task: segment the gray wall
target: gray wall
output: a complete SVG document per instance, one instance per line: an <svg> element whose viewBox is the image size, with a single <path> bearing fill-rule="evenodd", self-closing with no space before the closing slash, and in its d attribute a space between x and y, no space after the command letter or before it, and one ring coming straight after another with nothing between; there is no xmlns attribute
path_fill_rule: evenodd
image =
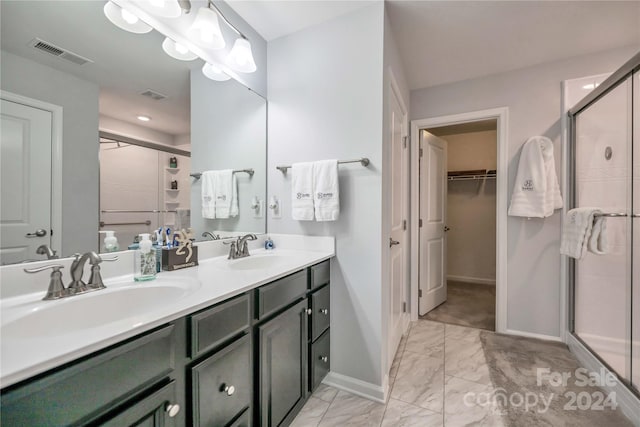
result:
<svg viewBox="0 0 640 427"><path fill-rule="evenodd" d="M268 54L269 130L268 170L269 194L281 198L282 219L268 219L269 232L315 235L333 235L336 239L336 256L332 261L332 336L332 372L380 385L382 376L381 259L382 254L381 243L382 152L381 123L383 115L383 4L379 3L270 42ZM346 159L370 157L371 165L366 169L358 164L340 166L339 175L341 212L338 221L320 223L291 220L291 177L275 169L276 165L333 158Z"/></svg>
<svg viewBox="0 0 640 427"><path fill-rule="evenodd" d="M98 157L98 101L99 89L97 85L18 56L1 51L2 75L0 86L3 90L63 107L63 146L62 205L62 255L99 249L96 234L98 227L98 204L99 184Z"/></svg>
<svg viewBox="0 0 640 427"><path fill-rule="evenodd" d="M266 146L267 108L265 99L233 80L222 82L213 81L205 77L199 69L191 72L191 171L196 172L220 169L239 169L254 168L255 174L251 179L247 173L237 174L239 207L239 214L236 218L222 219L203 219L201 215L201 180L191 180L191 224L199 240L203 231L220 230L261 233L265 232L265 214L259 219L254 218L250 207L252 196L257 196L264 201L266 197Z"/></svg>
<svg viewBox="0 0 640 427"><path fill-rule="evenodd" d="M511 194L521 147L528 137L535 135L544 135L554 141L557 174L561 178L561 82L564 80L613 71L638 51L638 45L598 54L572 58L566 60L495 75L418 90L411 91L411 119L422 119L505 106L509 108L508 139L509 170L508 175L509 199ZM561 211L557 211L552 217L545 219L530 219L509 217L507 224L508 253L507 328L513 330L556 337L561 335L560 304L560 257L559 252Z"/></svg>

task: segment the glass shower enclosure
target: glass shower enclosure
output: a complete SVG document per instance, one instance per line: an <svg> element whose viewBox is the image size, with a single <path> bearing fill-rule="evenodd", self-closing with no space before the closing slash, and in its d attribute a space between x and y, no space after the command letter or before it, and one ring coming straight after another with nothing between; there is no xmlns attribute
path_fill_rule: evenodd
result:
<svg viewBox="0 0 640 427"><path fill-rule="evenodd" d="M573 207L598 207L606 219L607 254L599 255L588 252L583 259L570 261L570 332L624 383L636 394L640 394L640 52L613 74L572 109L569 113L570 122L571 198Z"/></svg>

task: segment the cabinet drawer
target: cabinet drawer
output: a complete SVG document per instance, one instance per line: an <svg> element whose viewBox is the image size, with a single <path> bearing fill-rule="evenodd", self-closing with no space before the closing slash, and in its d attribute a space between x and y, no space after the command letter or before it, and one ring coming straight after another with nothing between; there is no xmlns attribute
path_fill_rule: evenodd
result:
<svg viewBox="0 0 640 427"><path fill-rule="evenodd" d="M129 426L142 427L147 426L151 427L161 425L165 427L171 427L176 425L176 417L180 409L176 412L170 411L171 405L176 405L176 387L175 380L171 382L149 396L137 402L117 415L100 425L103 427L120 427Z"/></svg>
<svg viewBox="0 0 640 427"><path fill-rule="evenodd" d="M249 295L246 294L190 316L191 344L190 356L195 357L219 345L229 338L241 332L249 326L250 320L250 304Z"/></svg>
<svg viewBox="0 0 640 427"><path fill-rule="evenodd" d="M175 353L176 329L174 325L168 325L158 330L82 361L8 392L2 394L2 424L8 426L51 426L83 424L87 421L105 413L118 404L123 403L155 382L166 376L173 370L175 362Z"/></svg>
<svg viewBox="0 0 640 427"><path fill-rule="evenodd" d="M293 302L297 299L305 295L307 288L307 276L306 269L259 288L257 289L258 309L258 320Z"/></svg>
<svg viewBox="0 0 640 427"><path fill-rule="evenodd" d="M311 358L310 369L311 367L310 381L311 391L315 390L320 384L322 380L330 370L330 328L315 342L311 346Z"/></svg>
<svg viewBox="0 0 640 427"><path fill-rule="evenodd" d="M239 414L245 409L250 407L252 396L252 365L250 336L247 335L231 344L192 368L192 394L193 426L226 426Z"/></svg>
<svg viewBox="0 0 640 427"><path fill-rule="evenodd" d="M330 322L330 286L328 285L314 292L311 296L312 320L312 341L315 341L323 332L329 328Z"/></svg>
<svg viewBox="0 0 640 427"><path fill-rule="evenodd" d="M311 289L314 289L325 284L329 283L330 279L330 260L327 260L311 267L311 278L310 283Z"/></svg>

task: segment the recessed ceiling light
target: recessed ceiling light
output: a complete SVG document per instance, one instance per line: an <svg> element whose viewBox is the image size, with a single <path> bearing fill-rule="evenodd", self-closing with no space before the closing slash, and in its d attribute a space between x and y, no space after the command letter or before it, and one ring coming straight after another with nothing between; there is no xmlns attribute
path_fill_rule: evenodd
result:
<svg viewBox="0 0 640 427"><path fill-rule="evenodd" d="M138 117L137 115L137 119L141 121L147 122L151 120L151 117L143 115L139 115Z"/></svg>

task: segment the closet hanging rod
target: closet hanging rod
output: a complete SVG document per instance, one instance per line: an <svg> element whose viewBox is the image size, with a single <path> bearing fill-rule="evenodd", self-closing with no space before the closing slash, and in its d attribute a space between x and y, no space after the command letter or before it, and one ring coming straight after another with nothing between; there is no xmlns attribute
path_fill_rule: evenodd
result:
<svg viewBox="0 0 640 427"><path fill-rule="evenodd" d="M359 158L361 159L345 160L339 160L338 163L339 164L355 163L359 163L363 166L366 167L370 164L370 160L367 158ZM280 170L282 173L286 173L288 169L292 167L291 165L287 165L285 166L276 166L276 169Z"/></svg>
<svg viewBox="0 0 640 427"><path fill-rule="evenodd" d="M247 173L251 177L255 174L254 169L250 168L249 169L245 169L233 170L233 173ZM201 178L202 174L203 173L198 172L196 173L191 173L190 176L195 178L196 180Z"/></svg>
<svg viewBox="0 0 640 427"><path fill-rule="evenodd" d="M177 211L175 210L101 210L101 213L177 213Z"/></svg>

